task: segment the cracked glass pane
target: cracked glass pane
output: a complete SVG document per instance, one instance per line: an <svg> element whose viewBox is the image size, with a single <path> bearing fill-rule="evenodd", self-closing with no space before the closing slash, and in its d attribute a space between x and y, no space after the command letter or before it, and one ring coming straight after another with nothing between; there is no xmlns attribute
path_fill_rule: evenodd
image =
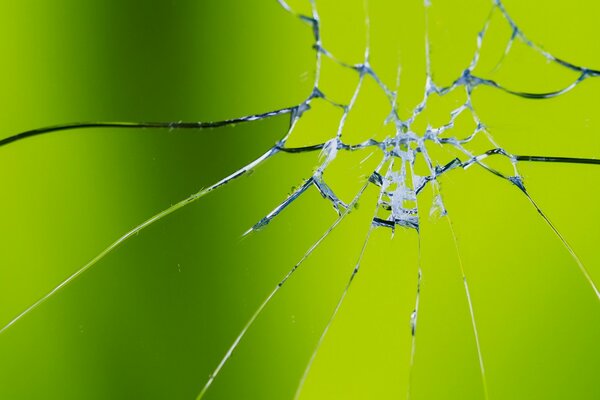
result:
<svg viewBox="0 0 600 400"><path fill-rule="evenodd" d="M27 2L0 5L3 62L0 155L2 242L0 252L0 398L288 399L353 398L465 399L599 398L600 314L597 195L600 63L594 27L600 7L589 0L560 4L491 0L402 2L384 1L273 0L250 5L228 0L212 4L185 1L147 7L130 1L92 4L61 0L52 6Z"/></svg>

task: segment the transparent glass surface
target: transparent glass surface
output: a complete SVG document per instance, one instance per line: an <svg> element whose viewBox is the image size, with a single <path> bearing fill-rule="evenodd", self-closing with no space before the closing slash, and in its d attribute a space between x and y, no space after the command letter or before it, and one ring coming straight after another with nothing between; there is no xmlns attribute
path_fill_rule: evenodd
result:
<svg viewBox="0 0 600 400"><path fill-rule="evenodd" d="M590 0L561 1L471 0L464 1L296 0L143 3L135 1L84 2L60 0L49 3L29 0L0 3L1 54L0 105L0 399L494 399L600 399L600 298L599 213L600 149L600 43L596 38L600 5Z"/></svg>

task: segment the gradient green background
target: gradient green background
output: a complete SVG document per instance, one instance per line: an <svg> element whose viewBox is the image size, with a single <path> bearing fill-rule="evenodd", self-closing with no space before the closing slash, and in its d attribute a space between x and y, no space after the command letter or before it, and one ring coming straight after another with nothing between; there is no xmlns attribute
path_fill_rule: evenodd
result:
<svg viewBox="0 0 600 400"><path fill-rule="evenodd" d="M312 189L265 229L242 240L241 234L272 209L311 173L319 158L316 154L275 156L251 174L165 218L127 242L0 337L0 399L194 399L245 322L272 288L337 217L329 204ZM310 93L314 72L311 29L273 1L82 2L73 0L0 2L0 137L37 127L72 121L210 121L268 111L300 103ZM261 122L207 131L85 130L52 134L0 148L0 326L4 324L135 225L258 157L286 133L290 117L282 116ZM600 307L572 257L522 194L514 187L478 168L447 174L440 182L473 298L490 399L600 399ZM419 245L415 232L398 230L393 238L383 229L374 231L355 282L316 359L301 396L306 399L405 398L409 381L410 338L409 319L414 306ZM305 263L262 314L208 392L206 399L291 399L315 345L356 262L373 213L377 192L369 187L358 207ZM411 387L412 399L482 399L483 393L475 343L455 245L446 219L427 216L431 193L422 195L421 265L423 274L419 322ZM514 154L596 157L600 154L600 82L590 79L565 96L545 101L523 100L484 87L476 91L473 103L497 141ZM600 281L598 186L600 175L594 166L523 165L521 169L531 194L571 244L596 281ZM402 63L399 110L406 113L421 99L424 82L424 12L421 1L370 1L372 65L386 83L393 86L398 62ZM555 54L577 64L600 68L600 43L596 38L600 4L590 1L505 1L506 7L529 37ZM446 85L470 62L477 34L490 10L491 1L437 1L430 8L429 21L434 79ZM482 51L481 75L492 77L512 89L554 91L573 79L572 74L544 61L517 43L500 71L493 68L511 31L498 19ZM361 62L366 38L363 1L318 0L324 46L349 63ZM360 162L370 151L340 155L324 178L347 201L378 161ZM348 138L382 134L382 95L367 85L348 124ZM332 137L339 113L317 105L305 115L290 143L301 145ZM324 61L321 80L324 93L346 103L356 83L356 75ZM443 104L427 113L424 124L448 117ZM306 3L292 2L300 12L310 12ZM439 150L440 164L450 156Z"/></svg>

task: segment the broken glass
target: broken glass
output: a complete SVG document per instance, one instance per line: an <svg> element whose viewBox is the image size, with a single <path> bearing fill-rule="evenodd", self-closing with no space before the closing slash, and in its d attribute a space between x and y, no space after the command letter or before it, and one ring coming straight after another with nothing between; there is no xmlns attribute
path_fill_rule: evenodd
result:
<svg viewBox="0 0 600 400"><path fill-rule="evenodd" d="M594 175L598 164L598 61L590 36L595 6L524 5L512 1L424 2L348 1L342 5L322 0L278 1L271 4L202 6L187 4L144 11L142 29L105 51L123 79L112 83L126 96L179 96L185 101L200 93L207 100L201 123L193 108L132 109L128 119L166 122L107 122L130 107L114 97L103 87L91 87L108 111L82 104L77 115L98 121L28 129L49 121L47 114L5 121L6 128L19 133L0 139L4 186L0 347L1 395L8 398L343 398L569 398L596 398L600 393L595 377L599 360L599 261L593 245L597 236ZM155 21L166 25L168 38L193 33L194 23L183 16L199 11L238 26L240 38L214 22L202 28L199 79L171 84L160 76L170 65L139 72L157 53L143 38ZM138 8L125 4L112 20L107 9L65 8L63 18L76 14L78 23L91 20L101 32L103 21L125 24ZM174 64L189 69L196 54L167 40L161 45L174 52ZM64 34L56 29L47 37L30 39L54 47ZM59 63L49 61L48 76L60 81ZM141 53L128 64L122 56L133 49ZM95 58L76 60L75 71ZM84 49L85 36L71 50ZM68 93L81 94L75 84Z"/></svg>

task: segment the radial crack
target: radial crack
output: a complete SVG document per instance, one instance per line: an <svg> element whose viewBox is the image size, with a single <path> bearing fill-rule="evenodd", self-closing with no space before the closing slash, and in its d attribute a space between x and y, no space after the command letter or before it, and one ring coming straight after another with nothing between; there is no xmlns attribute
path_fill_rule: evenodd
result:
<svg viewBox="0 0 600 400"><path fill-rule="evenodd" d="M197 400L202 399L237 347L242 339L258 317L273 298L295 272L299 269L302 264L334 230L350 212L354 206L360 199L368 186L370 182L368 180L361 188L349 205L342 213L317 241L312 245L302 257L283 278L269 294L253 314L236 338L219 363L198 395ZM386 160L385 157L376 169L376 173L382 167Z"/></svg>
<svg viewBox="0 0 600 400"><path fill-rule="evenodd" d="M470 317L472 325L472 328L475 339L477 351L480 371L485 400L489 399L485 369L483 356L481 348L480 339L475 316L472 299L470 292L466 275L459 247L458 240L456 236L452 222L449 215L446 216L449 226L455 247L460 270L465 292L465 296L468 304Z"/></svg>
<svg viewBox="0 0 600 400"><path fill-rule="evenodd" d="M296 400L299 398L311 368L326 336L338 313L347 295L353 281L359 271L362 259L370 238L372 231L377 225L373 222L369 228L362 246L356 263L339 299L318 340L307 364L297 387L294 398ZM382 185L375 209L375 216L381 204L386 185ZM388 172L391 172L393 165L393 160L391 160Z"/></svg>
<svg viewBox="0 0 600 400"><path fill-rule="evenodd" d="M68 277L16 316L0 329L0 335L21 319L34 310L60 291L93 266L129 239L156 222L212 192L226 185L236 179L247 174L271 156L276 153L276 149L272 148L260 157L212 185L204 189L173 205L148 219L135 227L123 235L97 255L86 264Z"/></svg>

